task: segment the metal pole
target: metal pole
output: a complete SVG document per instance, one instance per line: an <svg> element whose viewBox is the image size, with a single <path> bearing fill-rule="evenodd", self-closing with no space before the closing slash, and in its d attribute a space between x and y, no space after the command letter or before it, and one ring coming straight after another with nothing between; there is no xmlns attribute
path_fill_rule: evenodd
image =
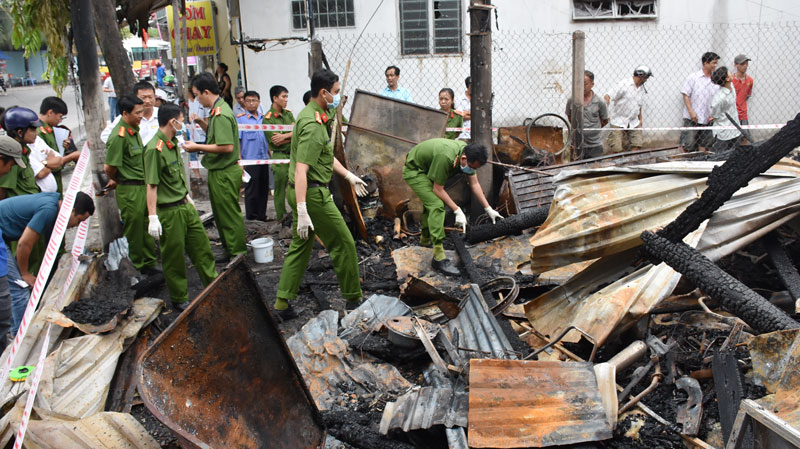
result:
<svg viewBox="0 0 800 449"><path fill-rule="evenodd" d="M242 64L240 69L242 74L242 78L245 90L249 90L248 87L246 67L245 50L243 42L243 37L241 17L239 15L238 20L238 27L240 47L241 60Z"/></svg>
<svg viewBox="0 0 800 449"><path fill-rule="evenodd" d="M584 104L583 97L585 62L584 58L585 42L585 34L581 31L574 31L572 37L572 99L570 123L572 128L572 138L574 147L576 150L574 159L579 159L583 158L583 109Z"/></svg>
<svg viewBox="0 0 800 449"><path fill-rule="evenodd" d="M177 97L182 100L185 98L185 92L183 88L184 82L188 82L188 62L187 58L188 54L187 31L187 24L186 11L182 9L181 14L181 58L180 62L182 71L181 88L178 89ZM180 3L185 7L185 1Z"/></svg>
<svg viewBox="0 0 800 449"><path fill-rule="evenodd" d="M492 46L491 27L491 14L493 10L490 0L471 0L469 9L470 19L470 73L472 81L471 110L471 138L472 142L484 144L489 150L489 160L493 157L492 124L492 105L493 95L492 91L491 50ZM490 164L486 164L478 170L478 177L482 188L491 204L494 200L493 183L493 173L494 167ZM471 217L475 218L484 212L482 206L473 198L471 206Z"/></svg>
<svg viewBox="0 0 800 449"><path fill-rule="evenodd" d="M172 28L174 37L173 56L176 61L174 65L175 71L176 85L178 92L183 92L184 87L183 82L184 73L183 72L182 40L180 35L181 31L180 22L178 15L180 14L180 0L172 0L173 19Z"/></svg>
<svg viewBox="0 0 800 449"><path fill-rule="evenodd" d="M310 40L313 40L315 36L315 23L313 3L314 0L306 0L307 18L307 25L309 37Z"/></svg>

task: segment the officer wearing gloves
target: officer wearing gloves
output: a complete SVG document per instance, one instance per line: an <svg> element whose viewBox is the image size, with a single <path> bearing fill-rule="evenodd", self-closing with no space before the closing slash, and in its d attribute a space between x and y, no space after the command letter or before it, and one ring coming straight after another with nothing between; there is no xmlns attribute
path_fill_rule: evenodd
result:
<svg viewBox="0 0 800 449"><path fill-rule="evenodd" d="M331 107L338 107L340 101L338 76L329 70L323 69L313 73L311 84L311 99L307 106L298 114L291 141L289 176L287 195L293 214L293 239L284 261L274 308L283 319L290 319L297 316L288 301L295 299L314 244L314 236L318 235L330 255L348 309L356 308L362 297L357 256L354 240L332 198L328 186L334 171L349 182L360 197L367 193L365 182L345 169L334 156L333 147L326 125L329 119L325 112Z"/></svg>
<svg viewBox="0 0 800 449"><path fill-rule="evenodd" d="M423 142L413 147L407 156L403 171L403 178L421 200L424 208L423 212L420 244L424 246L433 245L433 268L447 275L460 275L459 270L446 258L442 242L445 237L444 227L445 205L455 213L455 225L466 232L467 221L466 216L445 190L444 185L449 178L459 173L467 175L471 191L483 206L486 213L493 222L502 217L499 213L492 209L485 197L474 171L487 162L488 156L486 146L476 143L467 144L463 141L435 138Z"/></svg>
<svg viewBox="0 0 800 449"><path fill-rule="evenodd" d="M176 136L183 131L183 114L179 106L172 104L164 104L158 111L159 130L147 145L144 152L144 170L147 187L148 233L155 239L160 239L162 263L163 270L173 306L178 310L183 310L189 305L184 254L188 254L204 286L210 284L217 276L213 254L211 250L209 240L188 192L183 161Z"/></svg>

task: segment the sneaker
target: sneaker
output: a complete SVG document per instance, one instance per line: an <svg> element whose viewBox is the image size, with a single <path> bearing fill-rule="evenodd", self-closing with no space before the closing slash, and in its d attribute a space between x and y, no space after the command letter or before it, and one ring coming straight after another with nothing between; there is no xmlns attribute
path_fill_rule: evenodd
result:
<svg viewBox="0 0 800 449"><path fill-rule="evenodd" d="M281 318L282 321L288 321L294 319L298 317L298 315L291 305L292 304L290 304L287 309L281 310L276 310L277 315Z"/></svg>
<svg viewBox="0 0 800 449"><path fill-rule="evenodd" d="M190 301L186 301L181 303L173 302L172 303L173 308L179 313L183 312L187 309L191 302Z"/></svg>
<svg viewBox="0 0 800 449"><path fill-rule="evenodd" d="M440 261L432 260L432 267L437 271L445 275L452 276L458 276L462 273L451 263L449 259L444 259Z"/></svg>

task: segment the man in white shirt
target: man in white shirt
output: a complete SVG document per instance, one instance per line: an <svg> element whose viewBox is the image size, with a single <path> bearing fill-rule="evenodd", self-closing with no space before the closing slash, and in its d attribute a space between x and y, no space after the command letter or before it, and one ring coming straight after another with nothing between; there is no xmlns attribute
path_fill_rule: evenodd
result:
<svg viewBox="0 0 800 449"><path fill-rule="evenodd" d="M27 144L30 151L29 161L35 177L37 186L39 186L41 192L58 192L58 186L55 178L50 169L46 167L48 157L53 157L58 156L47 144L41 137L37 136L33 144Z"/></svg>
<svg viewBox="0 0 800 449"><path fill-rule="evenodd" d="M720 86L712 99L711 106L711 115L714 119L715 127L732 126L739 123L736 101L736 92L732 82L732 76L728 71L727 67L722 66L714 71L711 78L713 83ZM723 152L738 147L741 139L741 132L737 129L714 129L713 134L715 138L712 148L712 152Z"/></svg>
<svg viewBox="0 0 800 449"><path fill-rule="evenodd" d="M139 134L145 146L155 135L159 129L158 120L158 108L154 107L155 101L155 89L152 84L146 81L140 81L135 84L133 88L134 95L143 101L143 107L144 113L139 126ZM121 116L117 116L101 133L101 140L104 144L107 143L111 131L118 123Z"/></svg>
<svg viewBox="0 0 800 449"><path fill-rule="evenodd" d="M624 79L613 89L604 96L604 100L609 107L609 125L611 129L608 138L608 149L610 153L618 153L624 151L623 140L623 133L627 136L630 146L630 151L639 150L643 144L642 131L638 128L642 128L642 109L644 101L644 96L647 92L643 85L653 74L647 66L639 66L634 70L632 79Z"/></svg>
<svg viewBox="0 0 800 449"><path fill-rule="evenodd" d="M109 111L110 121L113 121L117 114L117 100L111 76L110 75L104 80L102 89L108 96Z"/></svg>
<svg viewBox="0 0 800 449"><path fill-rule="evenodd" d="M410 102L414 102L410 93L407 89L398 86L398 84L400 73L400 69L395 66L388 66L385 71L385 75L387 86L381 93L382 96Z"/></svg>
<svg viewBox="0 0 800 449"><path fill-rule="evenodd" d="M683 127L709 126L713 124L710 112L712 99L719 87L711 81L711 76L717 65L720 56L713 52L707 52L702 55L702 69L689 75L684 83L681 92L684 104L683 113ZM683 130L680 136L680 145L686 152L705 151L713 144L713 133L709 130L694 131L690 130Z"/></svg>
<svg viewBox="0 0 800 449"><path fill-rule="evenodd" d="M465 78L466 90L464 95L459 98L455 106L457 112L463 116L463 128L467 128L461 132L457 138L459 140L470 141L471 137L470 129L471 125L471 77L469 76Z"/></svg>

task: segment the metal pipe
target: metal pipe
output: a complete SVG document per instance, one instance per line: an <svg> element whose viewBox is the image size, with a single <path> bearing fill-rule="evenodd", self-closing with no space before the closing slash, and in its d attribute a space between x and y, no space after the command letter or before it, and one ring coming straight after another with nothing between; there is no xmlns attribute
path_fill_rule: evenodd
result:
<svg viewBox="0 0 800 449"><path fill-rule="evenodd" d="M654 359L655 363L655 371L653 375L651 380L651 384L644 390L640 393L634 397L627 403L622 407L618 410L618 415L623 413L631 408L639 402L643 398L657 387L660 381L663 376L661 372L660 364L658 358L655 354L652 359Z"/></svg>
<svg viewBox="0 0 800 449"><path fill-rule="evenodd" d="M637 340L618 353L607 362L611 365L615 366L617 371L621 371L628 367L632 363L646 354L647 350L647 346L645 342L641 340Z"/></svg>

